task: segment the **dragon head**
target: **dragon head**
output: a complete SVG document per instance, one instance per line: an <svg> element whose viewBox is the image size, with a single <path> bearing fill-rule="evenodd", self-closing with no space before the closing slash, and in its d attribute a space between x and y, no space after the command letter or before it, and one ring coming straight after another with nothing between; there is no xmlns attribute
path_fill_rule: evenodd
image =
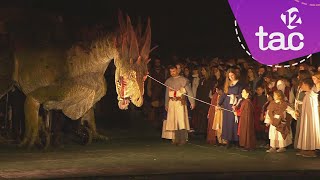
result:
<svg viewBox="0 0 320 180"><path fill-rule="evenodd" d="M150 19L148 18L147 26L143 36L141 30L141 24L139 21L137 28L134 30L129 16L126 16L126 24L123 18L121 11L119 11L119 21L120 29L116 38L115 43L115 48L117 52L114 60L116 68L115 77L116 89L118 96L118 104L120 109L126 109L131 101L136 107L141 107L143 103L144 85L144 81L146 80L148 72L148 62L150 61L149 57L151 41L151 34Z"/></svg>

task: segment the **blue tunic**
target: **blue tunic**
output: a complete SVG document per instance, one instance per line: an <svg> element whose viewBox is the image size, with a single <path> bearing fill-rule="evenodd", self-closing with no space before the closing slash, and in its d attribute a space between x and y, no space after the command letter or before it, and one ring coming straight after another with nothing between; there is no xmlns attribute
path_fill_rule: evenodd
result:
<svg viewBox="0 0 320 180"><path fill-rule="evenodd" d="M231 141L239 141L239 138L237 134L238 130L238 123L235 122L235 116L233 112L227 111L224 110L223 113L223 120L222 133L222 137L224 140ZM225 94L225 92L221 97L219 101L219 106L220 106L225 109L231 110L232 111L232 104L230 104L230 97L226 95L234 94L239 100L241 97L241 93L243 89L243 86L238 82L233 86L229 86L228 93L229 94Z"/></svg>

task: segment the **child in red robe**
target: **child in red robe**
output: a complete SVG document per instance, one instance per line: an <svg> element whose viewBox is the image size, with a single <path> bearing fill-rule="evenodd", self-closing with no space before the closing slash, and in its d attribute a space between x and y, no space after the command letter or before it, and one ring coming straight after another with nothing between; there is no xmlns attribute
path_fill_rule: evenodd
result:
<svg viewBox="0 0 320 180"><path fill-rule="evenodd" d="M249 88L246 88L242 90L242 96L243 100L242 100L240 108L236 108L234 112L236 116L240 116L239 124L238 128L239 142L240 147L243 147L245 151L255 149L256 145L256 140L254 124L254 108L252 103L250 99L251 95L251 92Z"/></svg>
<svg viewBox="0 0 320 180"><path fill-rule="evenodd" d="M264 93L264 88L262 85L258 85L255 90L256 94L253 99L252 101L254 108L254 116L255 122L254 120L255 131L257 139L258 140L263 140L264 130L264 124L262 124L260 120L263 106L267 101L267 97Z"/></svg>

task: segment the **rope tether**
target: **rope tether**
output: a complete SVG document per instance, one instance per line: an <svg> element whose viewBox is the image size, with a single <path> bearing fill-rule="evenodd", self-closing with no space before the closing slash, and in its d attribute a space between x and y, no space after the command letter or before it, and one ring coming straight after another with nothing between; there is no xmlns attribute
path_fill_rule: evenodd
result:
<svg viewBox="0 0 320 180"><path fill-rule="evenodd" d="M204 101L188 95L187 94L183 94L183 95L191 98L198 101L208 105L216 107L216 105L211 104ZM162 85L166 87L175 91L176 91L176 90L163 83L158 80L154 78L149 75L147 75L148 77ZM218 106L220 109L234 113L234 111L229 110Z"/></svg>

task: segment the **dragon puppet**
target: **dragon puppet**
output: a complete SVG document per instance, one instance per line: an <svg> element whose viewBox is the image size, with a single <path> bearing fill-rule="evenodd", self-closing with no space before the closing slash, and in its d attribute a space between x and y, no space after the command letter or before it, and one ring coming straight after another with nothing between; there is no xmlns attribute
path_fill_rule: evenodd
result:
<svg viewBox="0 0 320 180"><path fill-rule="evenodd" d="M12 74L2 73L1 82L0 95L8 92L8 88L12 83L16 86L27 96L24 104L25 120L25 135L20 145L32 147L39 138L39 109L41 104L46 110L61 110L65 115L73 120L76 120L88 114L92 114L94 105L106 94L106 82L104 74L109 64L113 59L116 68L115 75L116 91L118 95L118 105L120 109L127 109L130 102L139 107L143 105L144 82L147 77L148 71L147 65L149 61L149 57L151 42L151 33L150 18L148 18L146 29L142 33L141 22L134 28L128 15L124 16L119 10L118 18L119 26L114 32L102 34L95 39L85 47L74 44L68 48L59 48L52 46L47 46L36 48L23 47L15 49L14 54L14 60ZM90 122L93 136L99 136L96 131L95 122Z"/></svg>

